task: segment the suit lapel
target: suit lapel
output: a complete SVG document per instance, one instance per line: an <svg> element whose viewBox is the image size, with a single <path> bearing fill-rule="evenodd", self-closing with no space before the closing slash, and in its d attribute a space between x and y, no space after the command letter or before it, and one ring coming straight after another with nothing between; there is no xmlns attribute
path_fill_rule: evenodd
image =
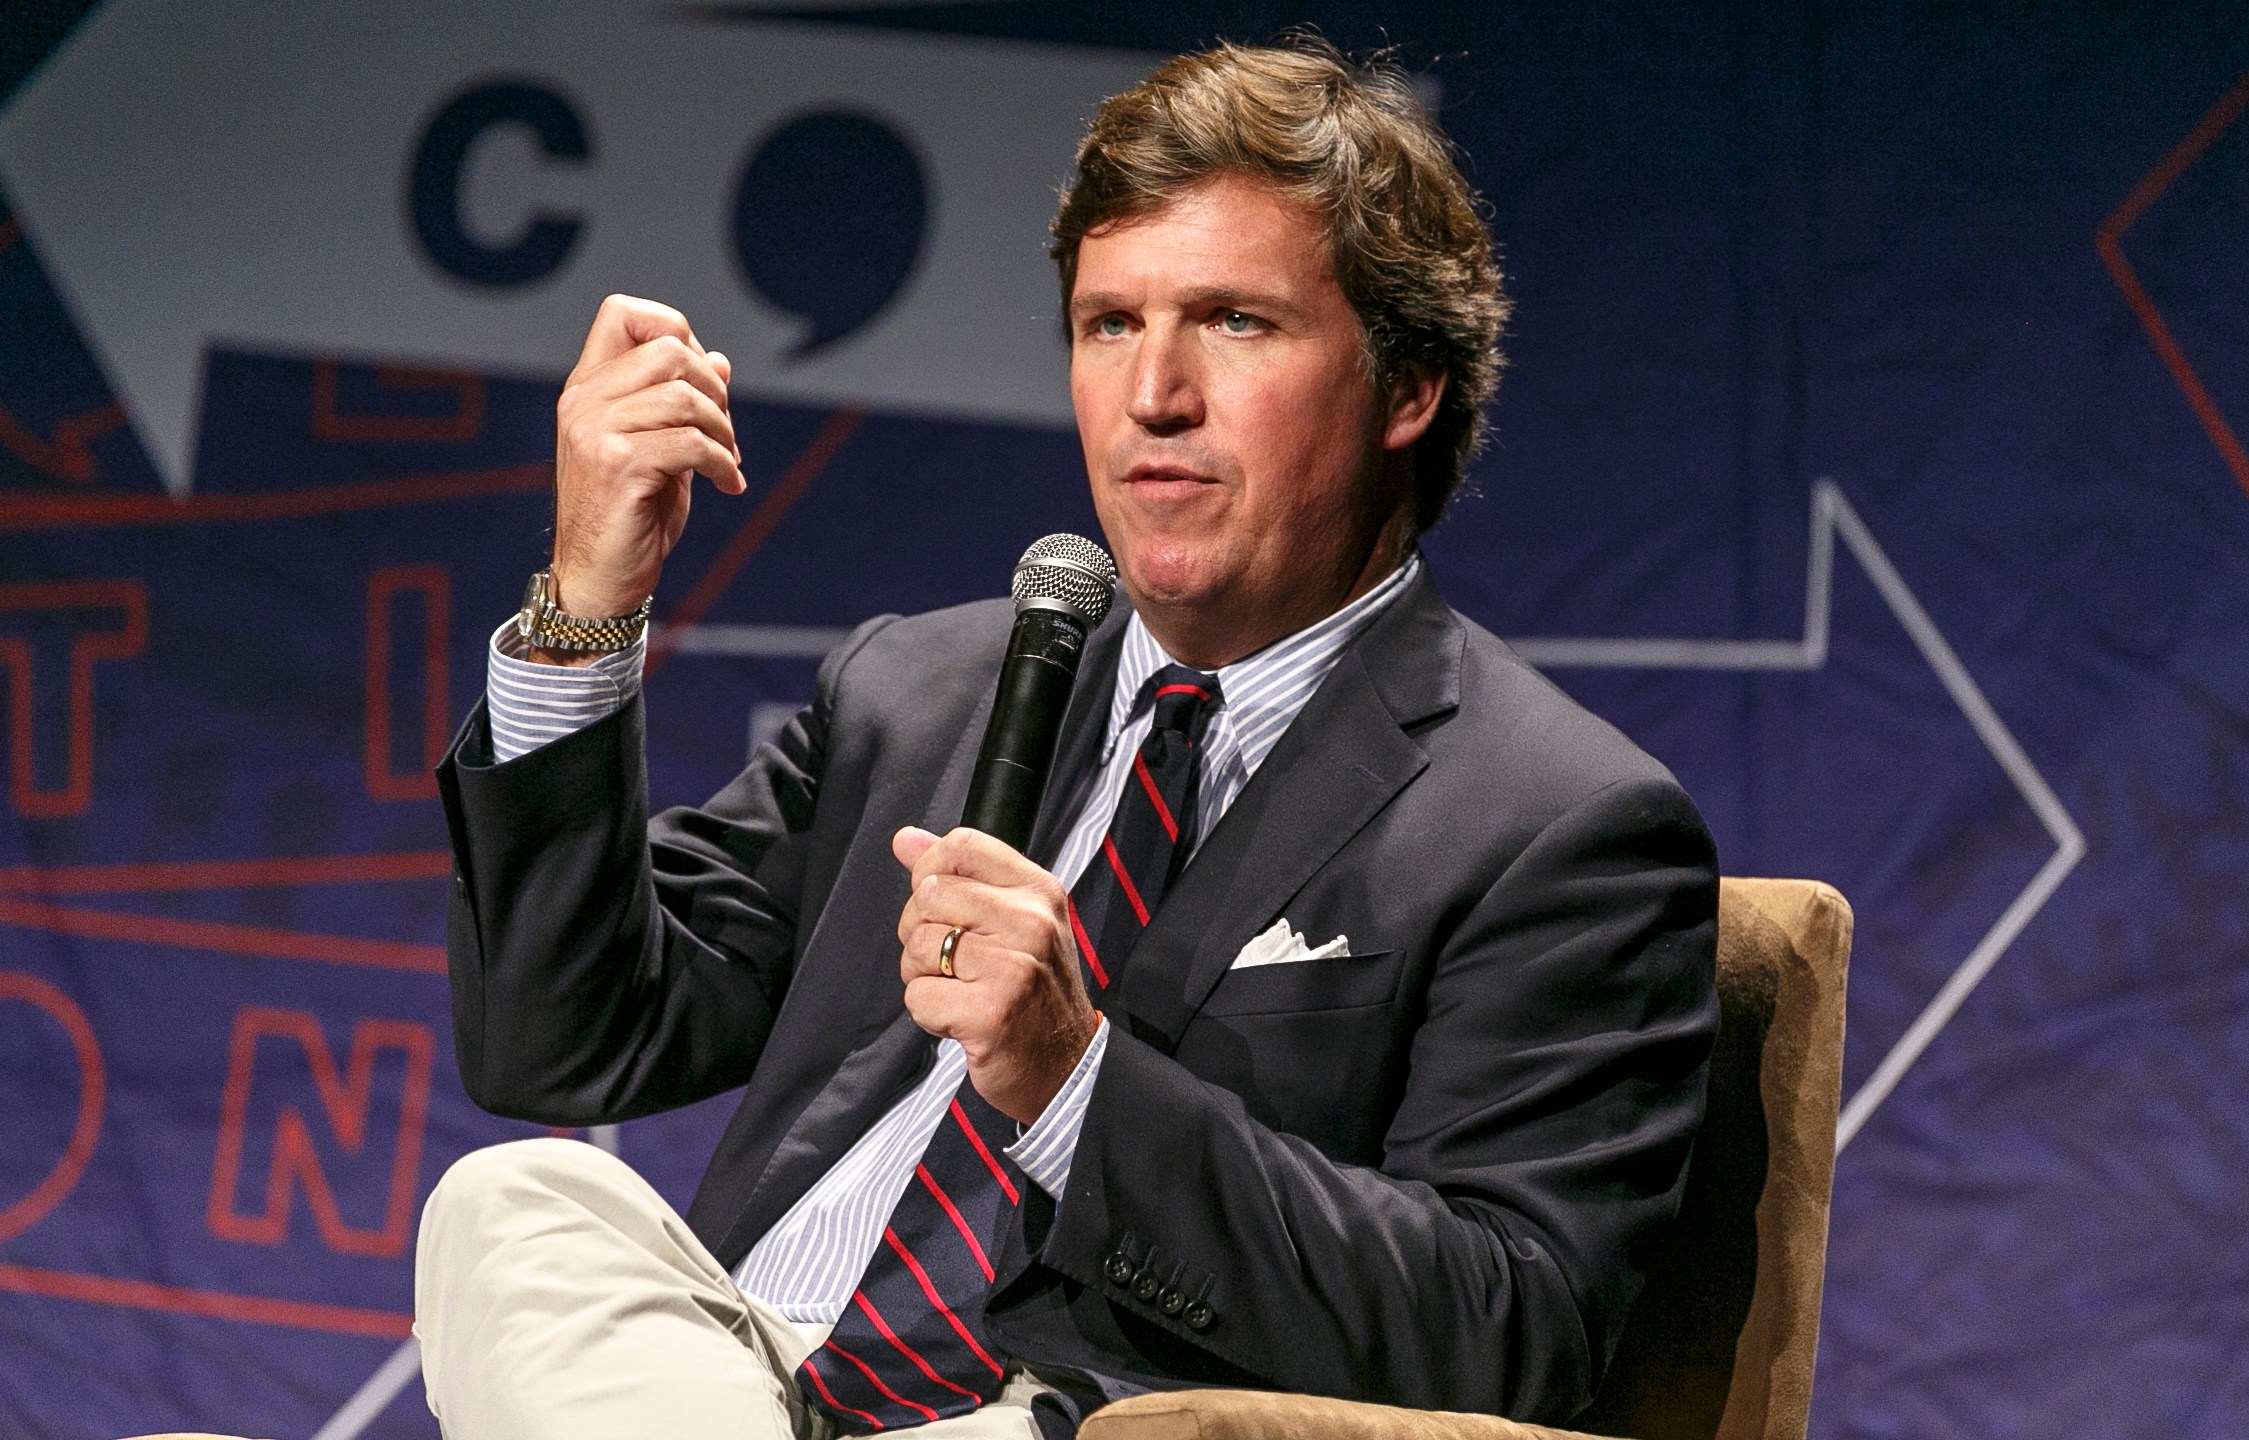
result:
<svg viewBox="0 0 2249 1440"><path fill-rule="evenodd" d="M1131 954L1122 983L1122 1003L1136 1035L1168 1052L1241 947L1428 762L1420 747L1402 734L1351 657L1347 655L1235 800L1171 890Z"/></svg>
<svg viewBox="0 0 2249 1440"><path fill-rule="evenodd" d="M1127 964L1117 1003L1135 1035L1169 1052L1239 951L1330 859L1428 765L1427 755L1404 728L1457 706L1459 667L1465 639L1458 620L1437 596L1425 573L1347 652L1236 799L1166 896Z"/></svg>
<svg viewBox="0 0 2249 1440"><path fill-rule="evenodd" d="M922 826L937 835L943 835L960 823L975 761L994 706L994 695L989 686L969 716L934 790Z"/></svg>
<svg viewBox="0 0 2249 1440"><path fill-rule="evenodd" d="M1121 600L1088 638L1036 826L1027 853L1042 865L1051 866L1078 815L1076 802L1083 782L1091 769L1105 733L1128 608Z"/></svg>
<svg viewBox="0 0 2249 1440"><path fill-rule="evenodd" d="M871 1123L926 1074L938 1043L902 1009L890 1025L848 1057L791 1126L775 1150L720 1251L765 1233L867 1130Z"/></svg>

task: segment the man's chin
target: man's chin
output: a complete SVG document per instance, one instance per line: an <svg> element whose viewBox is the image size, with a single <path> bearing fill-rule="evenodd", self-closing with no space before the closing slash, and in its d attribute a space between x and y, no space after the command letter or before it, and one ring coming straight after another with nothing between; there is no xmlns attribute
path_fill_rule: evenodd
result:
<svg viewBox="0 0 2249 1440"><path fill-rule="evenodd" d="M1137 610L1189 614L1223 602L1229 588L1215 566L1203 557L1120 563L1120 580Z"/></svg>

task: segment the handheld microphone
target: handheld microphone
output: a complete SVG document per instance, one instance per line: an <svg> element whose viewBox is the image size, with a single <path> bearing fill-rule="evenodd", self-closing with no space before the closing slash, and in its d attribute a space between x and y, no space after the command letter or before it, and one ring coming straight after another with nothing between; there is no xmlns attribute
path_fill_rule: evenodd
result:
<svg viewBox="0 0 2249 1440"><path fill-rule="evenodd" d="M995 702L970 783L961 824L988 833L1021 852L1028 844L1056 749L1087 634L1103 620L1113 600L1117 573L1108 553L1079 535L1053 534L1032 544L1016 566L1011 586L1017 617L1001 668Z"/></svg>

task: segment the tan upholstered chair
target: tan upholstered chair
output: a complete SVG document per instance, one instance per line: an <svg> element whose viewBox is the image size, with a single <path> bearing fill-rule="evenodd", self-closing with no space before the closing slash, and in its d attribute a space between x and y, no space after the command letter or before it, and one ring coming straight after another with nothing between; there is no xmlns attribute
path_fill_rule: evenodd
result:
<svg viewBox="0 0 2249 1440"><path fill-rule="evenodd" d="M1805 1434L1819 1317L1839 1096L1851 911L1837 891L1815 881L1726 878L1722 883L1717 970L1723 1018L1712 1065L1709 1116L1694 1153L1680 1222L1624 1332L1603 1388L1570 1432L1483 1416L1427 1412L1268 1392L1207 1390L1150 1394L1109 1406L1086 1421L1080 1440L1562 1440L1588 1433L1639 1440L1801 1440Z"/></svg>

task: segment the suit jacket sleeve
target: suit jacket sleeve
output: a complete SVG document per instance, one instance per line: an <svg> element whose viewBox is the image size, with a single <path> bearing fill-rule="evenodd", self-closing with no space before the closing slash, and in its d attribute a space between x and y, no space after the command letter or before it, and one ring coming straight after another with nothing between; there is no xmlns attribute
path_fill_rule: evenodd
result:
<svg viewBox="0 0 2249 1440"><path fill-rule="evenodd" d="M1022 1242L1085 1291L1072 1312L1104 1298L1117 1341L1165 1374L1446 1410L1564 1420L1589 1400L1646 1270L1648 1244L1676 1212L1688 1148L1703 1111L1705 1066L1714 1030L1715 859L1706 829L1674 782L1644 778L1615 782L1564 811L1465 910L1438 951L1380 1168L1343 1164L1247 1115L1241 1101L1127 1034L1112 1038L1053 1230ZM1148 1304L1118 1303L1124 1266L1175 1286L1211 1307L1200 1331Z"/></svg>
<svg viewBox="0 0 2249 1440"><path fill-rule="evenodd" d="M495 1113L552 1124L604 1124L687 1104L745 1083L765 1044L791 976L811 857L811 833L841 670L889 617L864 624L821 668L816 698L706 807L665 812L649 823L640 697L601 721L504 764L493 764L486 708L479 704L438 771L457 867L447 938L456 1047L464 1083L474 1101Z"/></svg>

